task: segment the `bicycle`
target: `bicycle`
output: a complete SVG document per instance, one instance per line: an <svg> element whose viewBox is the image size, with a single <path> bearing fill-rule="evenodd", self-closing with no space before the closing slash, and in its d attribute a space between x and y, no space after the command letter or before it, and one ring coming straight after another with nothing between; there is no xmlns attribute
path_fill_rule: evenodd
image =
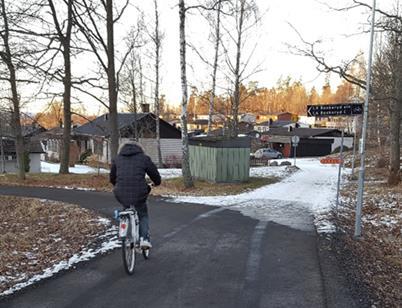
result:
<svg viewBox="0 0 402 308"><path fill-rule="evenodd" d="M137 212L134 208L128 208L118 213L119 221L119 237L122 242L122 253L124 268L128 275L133 275L136 262L136 253L142 253L144 259L149 259L150 249L143 249L140 247L139 226L139 218Z"/></svg>

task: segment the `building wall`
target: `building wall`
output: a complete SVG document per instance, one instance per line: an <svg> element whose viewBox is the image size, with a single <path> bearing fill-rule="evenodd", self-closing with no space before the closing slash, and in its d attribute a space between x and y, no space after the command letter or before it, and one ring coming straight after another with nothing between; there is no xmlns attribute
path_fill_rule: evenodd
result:
<svg viewBox="0 0 402 308"><path fill-rule="evenodd" d="M161 148L162 160L164 164L168 163L174 160L181 161L182 157L182 146L181 139L160 139L161 143ZM143 147L145 152L152 160L155 164L157 161L157 144L156 139L150 138L140 138L139 142ZM128 141L129 139L121 138L120 143Z"/></svg>
<svg viewBox="0 0 402 308"><path fill-rule="evenodd" d="M32 153L29 155L30 161L30 173L40 173L41 171L41 154L39 153ZM18 169L17 159L12 159L14 160L6 160L5 163L5 172L8 173L17 173ZM0 172L3 172L1 161L0 163ZM7 154L6 157L7 159Z"/></svg>
<svg viewBox="0 0 402 308"><path fill-rule="evenodd" d="M5 163L5 172L8 173L16 173L17 169L17 162L14 158L13 160L6 160ZM0 166L1 164L0 168L1 172L3 172L2 167L3 169L3 165L1 162Z"/></svg>
<svg viewBox="0 0 402 308"><path fill-rule="evenodd" d="M342 138L340 137L316 137L313 139L333 139L334 141L332 145L331 150L332 152L337 148L341 146ZM353 137L345 137L344 140L344 146L348 147L349 149L353 148Z"/></svg>
<svg viewBox="0 0 402 308"><path fill-rule="evenodd" d="M41 171L41 154L37 153L32 153L29 155L30 161L30 173L40 173Z"/></svg>

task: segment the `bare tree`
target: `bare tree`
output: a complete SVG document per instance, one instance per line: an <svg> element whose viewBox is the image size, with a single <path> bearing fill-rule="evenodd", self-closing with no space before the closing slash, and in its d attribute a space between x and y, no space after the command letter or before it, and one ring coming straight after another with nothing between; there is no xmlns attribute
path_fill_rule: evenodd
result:
<svg viewBox="0 0 402 308"><path fill-rule="evenodd" d="M210 95L209 99L209 103L208 126L208 134L210 134L212 129L212 118L214 111L214 105L216 93L216 86L217 72L219 56L219 49L221 38L221 14L222 0L218 0L218 5L216 11L216 15L215 38L215 51L213 64L212 71L212 86Z"/></svg>
<svg viewBox="0 0 402 308"><path fill-rule="evenodd" d="M189 188L193 186L193 182L191 174L189 156L189 144L187 126L187 113L188 95L186 67L186 36L185 31L186 13L186 9L184 0L179 0L179 13L180 23L179 27L180 39L180 57L181 79L182 94L181 109L181 115L180 119L181 121L182 143L182 150L183 154L182 163L182 171L185 188Z"/></svg>
<svg viewBox="0 0 402 308"><path fill-rule="evenodd" d="M146 31L143 18L142 16L137 22L136 27L133 27L128 36L127 41L127 48L132 47L127 59L124 65L119 83L119 87L122 94L122 100L127 106L129 112L134 113L134 121L133 125L134 137L138 142L139 135L139 131L137 118L138 114L138 101L141 95L140 90L141 86L137 84L143 80L141 76L142 72L140 68L140 55L142 52L142 48L148 45L144 35Z"/></svg>
<svg viewBox="0 0 402 308"><path fill-rule="evenodd" d="M155 105L156 127L156 140L157 146L158 168L163 166L161 149L160 132L160 109L159 86L159 82L160 76L159 78L160 62L160 53L162 36L160 32L159 25L159 20L158 1L154 0L155 22L155 31L153 36L151 36L155 46L155 84L154 95Z"/></svg>
<svg viewBox="0 0 402 308"><path fill-rule="evenodd" d="M252 69L250 73L246 76L246 71L249 65L256 46L249 48L251 51L246 59L243 60L242 56L244 51L245 41L247 33L256 25L260 19L258 16L258 5L252 0L237 0L232 4L231 15L235 20L235 29L233 35L231 29L224 28L229 37L229 41L235 45L234 61L231 59L229 47L222 44L225 54L227 63L231 76L227 76L230 81L231 79L232 87L230 98L231 110L231 115L229 119L229 131L230 137L236 137L238 133L238 121L240 104L245 99L241 97L241 83L259 70L256 68Z"/></svg>
<svg viewBox="0 0 402 308"><path fill-rule="evenodd" d="M64 174L69 173L70 147L71 135L71 100L72 82L71 59L71 40L73 24L73 6L74 0L67 0L62 2L66 5L67 14L65 19L60 19L57 12L55 2L54 0L48 0L48 4L50 9L54 26L56 33L55 39L60 43L64 64L64 75L62 79L64 87L63 98L63 115L64 119L63 134L63 142L60 168L59 173Z"/></svg>
<svg viewBox="0 0 402 308"><path fill-rule="evenodd" d="M377 30L387 35L391 41L393 55L384 62L391 61L388 66L388 70L385 74L385 79L383 73L375 75L377 63L374 63L374 70L373 83L376 89L382 89L389 88L389 91L381 91L372 95L371 101L377 105L386 103L389 109L389 129L390 148L389 146L390 159L388 181L389 185L396 185L401 182L400 169L400 137L402 94L400 90L402 87L402 46L401 38L402 28L402 17L397 5L397 9L395 13L385 11L377 8L376 12L381 16L380 20L376 23ZM345 62L339 65L332 65L327 62L324 55L318 51L319 41L312 43L306 42L295 28L304 46L301 48L292 46L293 51L301 55L310 57L315 60L318 65L317 69L322 72L334 72L347 81L366 90L366 83L363 79L352 74L350 68L357 60L357 58ZM372 9L370 5L356 0L352 0L353 4L347 8L335 9L339 11L346 11L357 8L367 8ZM381 67L380 71L384 71L385 67ZM387 85L386 80L389 80Z"/></svg>
<svg viewBox="0 0 402 308"><path fill-rule="evenodd" d="M210 10L215 10L219 2L220 1L215 2L210 6L206 6L201 4L197 5L190 6L186 6L184 0L179 0L179 19L180 55L181 84L182 91L181 110L181 114L180 118L181 122L182 142L182 150L183 154L182 163L182 171L184 182L185 187L188 188L193 186L193 180L191 174L189 156L189 145L187 124L188 122L188 112L187 108L188 102L188 93L187 72L186 67L187 63L186 58L186 49L187 45L186 40L186 12L193 9Z"/></svg>
<svg viewBox="0 0 402 308"><path fill-rule="evenodd" d="M0 35L2 40L0 48L0 57L5 66L6 66L7 76L1 78L9 83L11 95L10 100L13 106L12 121L13 129L15 137L15 143L18 166L18 177L21 181L25 179L24 143L22 133L20 117L20 96L18 92L18 80L17 75L18 57L22 56L16 46L11 43L11 39L10 37L11 33L9 16L9 12L6 8L5 0L1 0L0 6L1 12L0 10L2 25ZM14 9L19 9L18 7L14 7ZM18 12L14 12L14 14L18 14ZM10 6L6 7L10 9Z"/></svg>
<svg viewBox="0 0 402 308"><path fill-rule="evenodd" d="M84 0L75 3L75 19L78 26L89 45L91 50L94 54L100 64L103 71L107 77L107 88L109 100L107 107L109 111L109 117L111 144L111 157L113 159L117 155L119 143L118 116L117 104L119 84L119 76L125 62L133 47L131 45L123 56L119 68L116 69L115 58L114 26L121 18L129 4L129 0L125 1L121 9L115 15L114 8L114 0L109 0L101 1L100 6L97 1L91 0ZM106 39L102 33L101 26L106 24ZM92 98L96 99L103 104L101 100L87 92Z"/></svg>

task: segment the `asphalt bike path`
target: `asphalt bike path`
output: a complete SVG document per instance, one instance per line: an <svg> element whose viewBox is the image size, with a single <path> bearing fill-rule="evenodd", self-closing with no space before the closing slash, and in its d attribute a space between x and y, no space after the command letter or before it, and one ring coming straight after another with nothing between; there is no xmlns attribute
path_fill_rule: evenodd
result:
<svg viewBox="0 0 402 308"><path fill-rule="evenodd" d="M174 204L160 199L150 198L149 203L153 247L150 260L146 261L139 257L134 276L129 276L124 272L120 248L89 261L77 264L76 268L58 274L54 277L22 290L0 301L0 308L51 307L240 307L358 307L347 292L347 287L343 285L332 286L331 290L343 290L335 300L336 306L328 302L328 291L317 251L317 236L315 231L300 231L274 223L254 220L235 211L202 205L190 204ZM110 218L114 209L120 207L111 193L41 188L6 187L0 185L0 194L32 197L73 203L96 211L102 215Z"/></svg>

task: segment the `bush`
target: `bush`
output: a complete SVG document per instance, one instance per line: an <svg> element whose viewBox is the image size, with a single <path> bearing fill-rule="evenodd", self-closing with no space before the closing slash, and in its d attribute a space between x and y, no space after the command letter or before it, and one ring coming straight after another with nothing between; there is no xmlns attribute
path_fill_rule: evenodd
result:
<svg viewBox="0 0 402 308"><path fill-rule="evenodd" d="M30 170L30 161L31 161L29 156L29 152L25 151L24 154L24 160L25 172L29 172Z"/></svg>
<svg viewBox="0 0 402 308"><path fill-rule="evenodd" d="M164 167L169 168L181 168L181 164L182 162L180 158L178 156L174 155L169 155L171 156L167 156L165 159Z"/></svg>
<svg viewBox="0 0 402 308"><path fill-rule="evenodd" d="M87 149L85 152L81 153L81 154L79 158L79 163L81 164L85 163L88 158L92 155L92 153L91 149Z"/></svg>
<svg viewBox="0 0 402 308"><path fill-rule="evenodd" d="M279 166L279 165L277 161L274 161L270 163L270 166Z"/></svg>
<svg viewBox="0 0 402 308"><path fill-rule="evenodd" d="M102 163L99 160L99 159L98 155L93 154L88 157L87 157L86 161L87 165L94 168L98 168L101 167Z"/></svg>
<svg viewBox="0 0 402 308"><path fill-rule="evenodd" d="M291 166L292 165L291 162L287 161L284 161L280 163L280 166Z"/></svg>
<svg viewBox="0 0 402 308"><path fill-rule="evenodd" d="M340 153L340 148L341 148L340 146L336 148L332 151L332 154ZM343 147L343 152L346 152L352 150L352 149L346 146Z"/></svg>

